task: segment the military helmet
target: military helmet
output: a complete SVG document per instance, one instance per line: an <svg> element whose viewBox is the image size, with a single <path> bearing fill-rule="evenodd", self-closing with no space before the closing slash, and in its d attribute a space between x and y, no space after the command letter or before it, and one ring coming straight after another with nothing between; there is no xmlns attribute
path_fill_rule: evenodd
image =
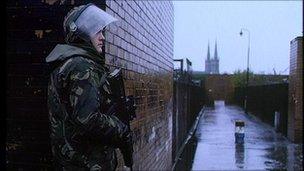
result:
<svg viewBox="0 0 304 171"><path fill-rule="evenodd" d="M66 42L71 42L77 37L81 38L82 39L87 42L89 42L93 36L101 30L105 28L106 26L115 21L118 21L114 17L110 15L92 3L73 8L66 16L63 23L64 30L66 38Z"/></svg>

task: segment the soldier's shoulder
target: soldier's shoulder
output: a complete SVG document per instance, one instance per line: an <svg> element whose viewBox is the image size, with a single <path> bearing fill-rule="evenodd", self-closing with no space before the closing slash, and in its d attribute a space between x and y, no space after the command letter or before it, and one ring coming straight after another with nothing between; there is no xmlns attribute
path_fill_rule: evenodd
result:
<svg viewBox="0 0 304 171"><path fill-rule="evenodd" d="M70 79L75 81L76 80L95 79L100 77L105 73L106 73L105 67L101 65L90 59L82 57L74 57L71 62L74 66L72 70L70 72L69 77Z"/></svg>
<svg viewBox="0 0 304 171"><path fill-rule="evenodd" d="M81 56L76 56L71 58L70 58L65 61L59 68L59 70L58 72L62 74L73 72L79 72L86 71L91 69L95 69L98 65L97 63L92 60L85 58Z"/></svg>
<svg viewBox="0 0 304 171"><path fill-rule="evenodd" d="M93 69L99 65L94 61L90 59L84 57L78 56L77 57L73 57L72 60L73 64L75 65L75 69L79 70L83 71L81 70Z"/></svg>

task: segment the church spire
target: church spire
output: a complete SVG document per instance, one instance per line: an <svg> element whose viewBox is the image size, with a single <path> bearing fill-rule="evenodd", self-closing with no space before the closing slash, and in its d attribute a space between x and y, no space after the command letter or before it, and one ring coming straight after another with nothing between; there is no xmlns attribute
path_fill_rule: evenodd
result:
<svg viewBox="0 0 304 171"><path fill-rule="evenodd" d="M208 47L207 56L207 60L210 60L210 54L209 41L208 42Z"/></svg>
<svg viewBox="0 0 304 171"><path fill-rule="evenodd" d="M215 46L214 59L218 60L216 59L218 59L217 46L217 41L216 39Z"/></svg>

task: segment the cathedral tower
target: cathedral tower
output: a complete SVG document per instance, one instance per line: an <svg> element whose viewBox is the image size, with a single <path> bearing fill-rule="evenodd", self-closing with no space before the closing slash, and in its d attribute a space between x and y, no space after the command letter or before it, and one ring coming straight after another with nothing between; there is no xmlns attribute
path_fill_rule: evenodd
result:
<svg viewBox="0 0 304 171"><path fill-rule="evenodd" d="M219 60L217 48L217 40L215 43L214 55L213 58L210 58L210 54L209 41L208 44L207 59L205 61L205 72L209 74L219 74Z"/></svg>

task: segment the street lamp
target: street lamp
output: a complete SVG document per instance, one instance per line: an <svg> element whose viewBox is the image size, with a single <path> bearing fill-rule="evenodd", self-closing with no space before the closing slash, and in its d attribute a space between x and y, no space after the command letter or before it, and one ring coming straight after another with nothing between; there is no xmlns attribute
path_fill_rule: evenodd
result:
<svg viewBox="0 0 304 171"><path fill-rule="evenodd" d="M240 36L244 35L243 34L243 31L246 31L248 34L248 44L247 59L247 66L246 81L246 88L245 93L244 106L245 111L246 115L248 111L247 110L247 101L248 93L249 77L249 62L250 46L250 31L248 29L242 28L241 27Z"/></svg>

